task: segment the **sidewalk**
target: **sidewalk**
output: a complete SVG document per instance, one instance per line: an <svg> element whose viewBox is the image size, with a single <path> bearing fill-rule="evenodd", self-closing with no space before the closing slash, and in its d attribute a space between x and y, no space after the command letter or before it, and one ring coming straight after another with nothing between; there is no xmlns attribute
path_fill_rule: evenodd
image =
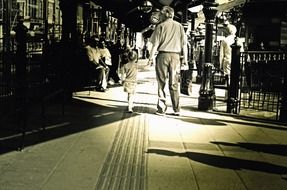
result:
<svg viewBox="0 0 287 190"><path fill-rule="evenodd" d="M91 91L77 92L74 96L73 102L66 106L63 117L56 105L48 110L48 124L45 131L36 131L29 133L25 139L25 148L22 152L3 149L4 142L12 140L8 137L1 139L0 164L0 190L119 190L263 190L282 190L287 188L287 149L286 126L273 124L225 114L201 112L197 110L198 85L193 84L193 94L189 96L181 95L182 114L178 117L169 115L159 116L154 114L157 100L157 88L153 67L143 67L146 60L140 60L139 82L135 102L135 113L126 113L127 106L126 95L121 87L111 87L106 93ZM29 122L31 128L39 123L31 118ZM167 113L172 113L170 102Z"/></svg>

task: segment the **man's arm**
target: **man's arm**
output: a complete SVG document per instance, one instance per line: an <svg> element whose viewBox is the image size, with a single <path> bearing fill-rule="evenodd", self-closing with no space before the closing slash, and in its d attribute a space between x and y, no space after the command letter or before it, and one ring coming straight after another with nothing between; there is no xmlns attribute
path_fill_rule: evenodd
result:
<svg viewBox="0 0 287 190"><path fill-rule="evenodd" d="M188 52L187 48L188 50L187 45L187 36L184 31L183 26L182 28L182 32L181 30L182 36L182 65L187 65L188 61Z"/></svg>
<svg viewBox="0 0 287 190"><path fill-rule="evenodd" d="M155 47L152 43L151 51L150 52L150 56L148 62L149 64L153 62L152 61L154 60L155 53L157 52L157 47Z"/></svg>
<svg viewBox="0 0 287 190"><path fill-rule="evenodd" d="M85 48L86 50L87 56L89 61L92 62L94 61L94 56L92 51L91 48L87 47Z"/></svg>
<svg viewBox="0 0 287 190"><path fill-rule="evenodd" d="M188 55L187 51L188 53L187 48L187 44L185 44L184 46L183 44L182 57L183 55L182 64L187 64L188 62L188 58L187 53Z"/></svg>
<svg viewBox="0 0 287 190"><path fill-rule="evenodd" d="M106 63L101 59L103 58L99 58L99 64L103 66L104 68L108 67Z"/></svg>
<svg viewBox="0 0 287 190"><path fill-rule="evenodd" d="M124 67L123 65L120 69L120 78L122 82L124 82L126 77L125 70L124 71Z"/></svg>
<svg viewBox="0 0 287 190"><path fill-rule="evenodd" d="M157 49L159 44L158 43L159 39L158 38L160 34L159 33L159 29L157 25L150 38L151 47L149 60L148 63L149 64L151 64L154 59L155 53L156 55Z"/></svg>

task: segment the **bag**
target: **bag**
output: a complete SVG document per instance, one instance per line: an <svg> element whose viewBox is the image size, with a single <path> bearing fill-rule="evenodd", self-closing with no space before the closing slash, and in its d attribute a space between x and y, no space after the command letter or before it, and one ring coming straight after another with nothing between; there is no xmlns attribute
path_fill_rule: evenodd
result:
<svg viewBox="0 0 287 190"><path fill-rule="evenodd" d="M224 73L218 70L216 70L213 74L213 84L216 85L226 85L228 81L227 82L228 78L225 74L224 76Z"/></svg>
<svg viewBox="0 0 287 190"><path fill-rule="evenodd" d="M180 75L181 75L180 80L180 92L183 94L188 95L190 96L192 92L192 74L193 70L181 70Z"/></svg>

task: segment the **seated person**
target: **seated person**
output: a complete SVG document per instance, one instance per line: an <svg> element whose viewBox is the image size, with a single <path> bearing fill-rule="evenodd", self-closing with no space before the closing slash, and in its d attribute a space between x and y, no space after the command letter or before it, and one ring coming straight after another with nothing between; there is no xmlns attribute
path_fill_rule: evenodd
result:
<svg viewBox="0 0 287 190"><path fill-rule="evenodd" d="M106 44L104 40L101 40L98 46L98 48L100 55L101 60L106 64L109 69L109 72L107 76L109 82L111 74L110 73L112 69L112 58L111 54L109 50L106 46Z"/></svg>
<svg viewBox="0 0 287 190"><path fill-rule="evenodd" d="M96 90L98 91L105 92L107 89L107 77L109 72L109 68L101 58L101 54L98 48L98 41L95 39L90 39L92 40L88 40L85 47L88 60L93 65L92 72L93 72L95 77L97 78L95 79L96 85Z"/></svg>

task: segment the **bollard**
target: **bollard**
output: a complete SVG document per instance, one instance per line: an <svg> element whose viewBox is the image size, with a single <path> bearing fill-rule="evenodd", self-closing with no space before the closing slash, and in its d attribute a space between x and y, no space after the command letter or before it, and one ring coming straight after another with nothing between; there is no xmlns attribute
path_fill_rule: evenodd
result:
<svg viewBox="0 0 287 190"><path fill-rule="evenodd" d="M203 67L203 75L202 82L199 93L198 105L198 109L204 111L212 110L213 108L214 94L215 96L213 85L212 76L213 64L211 63L205 63Z"/></svg>
<svg viewBox="0 0 287 190"><path fill-rule="evenodd" d="M241 47L238 42L237 38L235 38L235 40L234 44L231 45L232 49L232 57L230 77L230 85L228 91L227 109L227 113L232 113L237 114L238 112L240 100L239 99L239 88L240 68L240 49Z"/></svg>

